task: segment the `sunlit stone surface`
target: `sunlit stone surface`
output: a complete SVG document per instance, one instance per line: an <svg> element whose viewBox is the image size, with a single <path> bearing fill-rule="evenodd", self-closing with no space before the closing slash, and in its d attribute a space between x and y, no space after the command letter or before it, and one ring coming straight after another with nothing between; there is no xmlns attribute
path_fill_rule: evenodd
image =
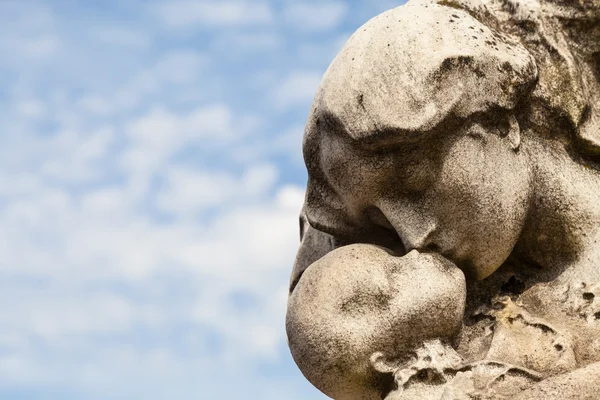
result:
<svg viewBox="0 0 600 400"><path fill-rule="evenodd" d="M286 326L291 352L303 374L313 385L335 400L600 399L600 0L412 0L369 21L352 36L325 73L306 124L303 152L309 177L301 224L301 243L292 274Z"/></svg>

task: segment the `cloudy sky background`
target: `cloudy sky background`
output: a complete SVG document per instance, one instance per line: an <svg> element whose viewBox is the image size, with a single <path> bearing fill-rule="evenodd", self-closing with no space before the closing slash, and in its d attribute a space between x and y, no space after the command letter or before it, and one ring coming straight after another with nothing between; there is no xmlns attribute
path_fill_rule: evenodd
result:
<svg viewBox="0 0 600 400"><path fill-rule="evenodd" d="M297 217L303 197L306 175L301 156L301 134L314 92L328 64L355 28L383 10L399 5L400 1L298 1L274 0L154 1L0 0L0 207L0 399L169 399L235 399L296 400L325 399L302 378L286 347L284 320L288 278L298 242Z"/></svg>

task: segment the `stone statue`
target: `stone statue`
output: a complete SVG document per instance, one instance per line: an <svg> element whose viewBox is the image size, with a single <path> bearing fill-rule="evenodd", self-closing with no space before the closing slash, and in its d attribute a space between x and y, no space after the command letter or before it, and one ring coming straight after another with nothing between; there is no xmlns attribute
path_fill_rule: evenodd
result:
<svg viewBox="0 0 600 400"><path fill-rule="evenodd" d="M600 399L600 0L410 0L407 4L377 16L360 28L349 40L324 75L307 122L303 146L309 176L305 204L300 218L301 242L292 274L286 324L291 353L307 380L335 400Z"/></svg>

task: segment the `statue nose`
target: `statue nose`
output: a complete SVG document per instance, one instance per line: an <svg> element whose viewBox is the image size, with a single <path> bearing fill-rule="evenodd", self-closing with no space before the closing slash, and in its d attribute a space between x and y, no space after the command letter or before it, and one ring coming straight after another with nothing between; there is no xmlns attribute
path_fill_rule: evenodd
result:
<svg viewBox="0 0 600 400"><path fill-rule="evenodd" d="M439 247L433 240L433 235L437 228L435 219L429 216L422 210L418 210L406 207L401 210L396 207L392 209L385 210L385 208L381 210L398 235L407 253L413 250L417 250L421 252L435 252L439 251Z"/></svg>
<svg viewBox="0 0 600 400"><path fill-rule="evenodd" d="M420 252L435 252L439 250L439 248L432 240L432 235L435 230L435 224L429 224L424 226L408 227L397 228L396 230L402 242L407 253L413 250L417 250Z"/></svg>

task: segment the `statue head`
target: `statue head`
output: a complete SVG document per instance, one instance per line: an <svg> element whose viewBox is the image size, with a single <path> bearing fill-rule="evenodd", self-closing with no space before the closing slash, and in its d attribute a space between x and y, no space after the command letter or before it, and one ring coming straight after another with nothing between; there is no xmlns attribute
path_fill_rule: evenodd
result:
<svg viewBox="0 0 600 400"><path fill-rule="evenodd" d="M318 229L351 242L369 241L386 247L438 252L453 261L469 276L480 279L489 275L503 263L512 251L526 222L531 188L530 162L520 149L523 120L520 113L538 79L535 59L519 42L484 25L465 11L440 4L409 4L376 16L353 35L328 69L317 92L305 131L304 153L309 175L306 210L310 223Z"/></svg>
<svg viewBox="0 0 600 400"><path fill-rule="evenodd" d="M393 388L394 381L393 372L409 360L418 346L429 339L451 340L460 330L465 305L466 291L464 274L442 256L414 251L402 257L395 256L381 247L364 244L355 244L336 249L311 265L305 272L289 299L286 325L292 355L308 380L327 395L337 400L380 400L385 393Z"/></svg>

